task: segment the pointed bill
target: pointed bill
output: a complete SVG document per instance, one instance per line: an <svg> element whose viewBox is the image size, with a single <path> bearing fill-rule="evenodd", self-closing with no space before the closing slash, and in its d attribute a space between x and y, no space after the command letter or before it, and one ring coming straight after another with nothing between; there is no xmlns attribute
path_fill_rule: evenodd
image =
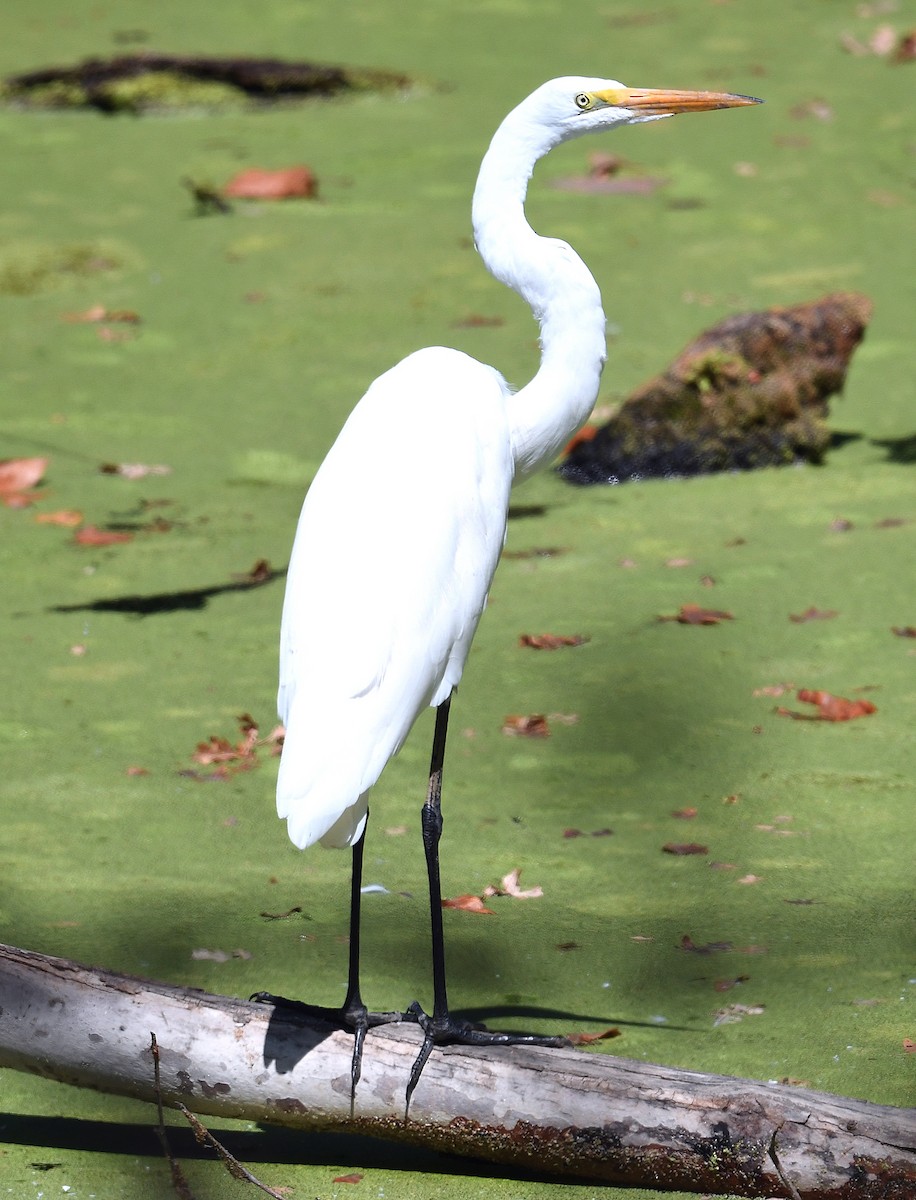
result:
<svg viewBox="0 0 916 1200"><path fill-rule="evenodd" d="M645 115L673 115L679 113L711 110L764 103L760 99L746 95L721 92L693 91L662 89L628 88L616 88L594 93L600 100L615 107L626 108Z"/></svg>

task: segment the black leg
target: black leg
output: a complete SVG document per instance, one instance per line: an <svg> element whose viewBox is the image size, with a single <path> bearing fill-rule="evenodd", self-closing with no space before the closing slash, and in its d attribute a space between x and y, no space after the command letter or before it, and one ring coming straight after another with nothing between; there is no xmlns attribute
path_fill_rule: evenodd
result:
<svg viewBox="0 0 916 1200"><path fill-rule="evenodd" d="M341 1012L343 1020L354 1032L354 1046L351 1067L351 1118L354 1108L356 1087L360 1078L363 1046L369 1025L369 1015L360 993L360 932L362 869L366 827L352 850L348 977L348 989Z"/></svg>
<svg viewBox="0 0 916 1200"><path fill-rule="evenodd" d="M301 1013L305 1017L323 1020L352 1031L354 1035L354 1045L351 1066L351 1118L354 1114L356 1088L360 1078L363 1047L368 1029L380 1025L404 1020L403 1014L397 1012L377 1013L368 1011L361 997L360 988L360 930L362 870L365 835L365 827L363 833L352 849L351 893L350 901L348 987L343 1005L339 1008L330 1008L287 999L265 992L257 993L250 999L269 1003Z"/></svg>
<svg viewBox="0 0 916 1200"><path fill-rule="evenodd" d="M411 1070L406 1092L405 1115L406 1121L411 1098L434 1046L442 1044L493 1045L525 1044L557 1047L570 1045L566 1039L486 1031L451 1017L447 997L445 955L438 848L442 833L441 790L450 701L449 697L437 708L427 797L421 812L422 833L427 866L430 904L434 1003L432 1016L426 1015L415 1001L404 1016L417 1020L424 1032L424 1042Z"/></svg>

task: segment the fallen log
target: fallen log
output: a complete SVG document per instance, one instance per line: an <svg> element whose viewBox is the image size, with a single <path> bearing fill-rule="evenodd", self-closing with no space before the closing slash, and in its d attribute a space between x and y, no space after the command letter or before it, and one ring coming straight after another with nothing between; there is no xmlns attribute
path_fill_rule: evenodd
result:
<svg viewBox="0 0 916 1200"><path fill-rule="evenodd" d="M916 1111L891 1108L802 1089L682 1070L569 1049L446 1047L432 1054L404 1119L404 1090L421 1034L415 1026L394 1024L373 1029L367 1038L354 1115L350 1111L351 1035L286 1010L139 979L16 948L0 945L0 1065L60 1081L155 1102L151 1033L158 1043L160 1099L203 1115L245 1119L311 1131L349 1131L564 1177L656 1188L792 1200L911 1200L916 1194Z"/></svg>

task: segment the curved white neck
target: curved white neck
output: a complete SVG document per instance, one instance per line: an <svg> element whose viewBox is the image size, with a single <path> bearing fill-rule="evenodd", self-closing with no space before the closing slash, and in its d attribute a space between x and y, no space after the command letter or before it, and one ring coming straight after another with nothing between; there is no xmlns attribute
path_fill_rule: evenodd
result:
<svg viewBox="0 0 916 1200"><path fill-rule="evenodd" d="M525 298L540 326L541 365L531 382L510 398L509 409L516 481L552 461L572 434L588 416L596 400L606 352L605 323L598 286L580 257L564 242L538 236L528 224L524 210L525 190L536 162L557 143L545 141L543 129L529 125L516 111L510 114L497 131L482 162L473 201L472 217L477 248L490 273Z"/></svg>

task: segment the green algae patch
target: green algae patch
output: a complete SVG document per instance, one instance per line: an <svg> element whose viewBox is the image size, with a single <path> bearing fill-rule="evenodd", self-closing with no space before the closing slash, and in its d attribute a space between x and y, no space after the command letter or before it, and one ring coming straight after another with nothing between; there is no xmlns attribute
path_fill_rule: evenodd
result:
<svg viewBox="0 0 916 1200"><path fill-rule="evenodd" d="M100 239L56 242L49 240L27 239L0 239L0 295L23 297L67 288L88 280L109 281L126 267L137 265L137 256L129 248L114 239Z"/></svg>
<svg viewBox="0 0 916 1200"><path fill-rule="evenodd" d="M107 113L153 114L193 110L227 111L258 105L295 102L314 97L334 97L356 92L394 92L407 90L411 82L406 75L388 71L244 57L183 56L148 52L104 59L90 58L73 67L48 67L8 77L0 87L0 100L15 106L36 109L63 109L88 108Z"/></svg>

